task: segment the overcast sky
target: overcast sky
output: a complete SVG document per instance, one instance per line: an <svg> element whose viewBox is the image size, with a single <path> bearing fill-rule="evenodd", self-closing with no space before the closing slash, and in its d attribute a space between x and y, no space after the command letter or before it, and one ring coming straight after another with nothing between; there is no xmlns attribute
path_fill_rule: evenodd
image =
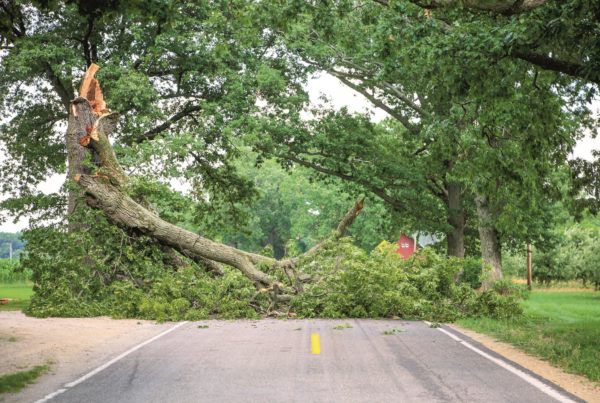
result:
<svg viewBox="0 0 600 403"><path fill-rule="evenodd" d="M373 120L378 121L385 117L386 113L377 108L373 108L370 103L361 95L344 85L335 78L325 73L310 80L307 87L312 103L318 105L320 96L324 95L331 100L333 106L337 108L346 107L352 112L368 112L372 114ZM595 138L587 137L579 141L574 150L573 156L587 159L591 159L591 151L595 149L600 149L600 138ZM39 186L40 190L46 193L56 192L64 182L64 175L56 175L51 177ZM11 219L0 225L0 232L15 232L23 229L27 227L27 220L22 220L14 224ZM0 163L3 163L4 157L4 150L0 148ZM595 102L594 109L596 114L600 109L599 104ZM0 198L5 198L1 194Z"/></svg>

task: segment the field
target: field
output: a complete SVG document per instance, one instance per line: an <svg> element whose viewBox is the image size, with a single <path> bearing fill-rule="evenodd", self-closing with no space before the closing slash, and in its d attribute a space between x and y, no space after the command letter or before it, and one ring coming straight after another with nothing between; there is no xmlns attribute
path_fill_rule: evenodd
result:
<svg viewBox="0 0 600 403"><path fill-rule="evenodd" d="M0 305L0 311L8 311L21 310L27 306L29 302L29 300L33 293L32 286L30 283L22 282L17 282L15 283L0 283L0 298L6 298L13 299L8 304Z"/></svg>
<svg viewBox="0 0 600 403"><path fill-rule="evenodd" d="M600 382L600 292L572 291L547 289L532 292L529 298L523 302L525 318L501 321L486 318L474 319L464 319L457 322L462 326L478 332L491 335L500 340L511 343L522 350L546 360L568 372L583 375L596 382Z"/></svg>

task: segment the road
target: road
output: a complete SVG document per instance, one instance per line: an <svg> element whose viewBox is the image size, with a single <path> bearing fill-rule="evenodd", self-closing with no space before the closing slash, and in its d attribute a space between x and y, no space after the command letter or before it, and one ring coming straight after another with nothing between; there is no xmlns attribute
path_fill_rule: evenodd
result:
<svg viewBox="0 0 600 403"><path fill-rule="evenodd" d="M332 321L322 320L264 320L260 321L212 321L180 324L177 328L119 357L104 368L99 368L44 399L49 402L330 402L526 402L579 401L575 397L522 369L517 368L466 337L448 329L433 328L422 322L359 320ZM352 326L335 329L341 324Z"/></svg>

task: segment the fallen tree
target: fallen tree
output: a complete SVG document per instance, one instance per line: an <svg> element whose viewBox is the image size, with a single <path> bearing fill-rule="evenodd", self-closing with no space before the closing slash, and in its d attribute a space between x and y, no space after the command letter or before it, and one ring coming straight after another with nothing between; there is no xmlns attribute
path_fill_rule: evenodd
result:
<svg viewBox="0 0 600 403"><path fill-rule="evenodd" d="M80 96L72 101L69 112L69 126L67 130L67 141L69 160L69 175L82 189L84 199L88 206L101 210L112 223L139 234L147 236L218 273L220 269L218 264L224 264L235 268L252 281L260 291L268 294L274 302L289 301L293 295L303 292L303 283L311 281L311 277L298 270L297 263L300 259L316 254L325 242L320 243L299 257L280 260L245 251L208 239L163 220L140 201L135 200L126 193L128 178L116 157L109 139L115 128L117 115L108 112L98 83L94 76L98 69L93 63L86 73L80 91ZM341 238L362 209L364 201L361 197L347 212L332 235L333 240ZM280 281L270 273L283 272L287 281Z"/></svg>
<svg viewBox="0 0 600 403"><path fill-rule="evenodd" d="M74 211L68 222L32 229L25 234L29 249L20 266L31 273L36 289L26 312L37 317L60 316L92 316L109 315L120 318L143 318L157 320L195 320L211 318L256 318L266 315L297 317L358 317L387 318L394 317L448 321L467 316L513 317L522 311L514 297L500 295L491 290L479 294L468 284L455 282L455 276L464 268L465 260L441 256L431 249L424 249L408 260L402 259L389 244L368 252L353 244L351 239L343 236L363 208L363 199L358 200L344 216L330 236L300 256L281 260L241 250L190 232L161 218L151 207L152 192L137 192L136 187L137 178L129 178L119 163L109 139L116 129L116 116L106 110L98 84L93 78L94 66L88 73L78 97L72 101L67 135L69 152L69 171L78 191L73 193ZM171 263L172 257L184 263Z"/></svg>

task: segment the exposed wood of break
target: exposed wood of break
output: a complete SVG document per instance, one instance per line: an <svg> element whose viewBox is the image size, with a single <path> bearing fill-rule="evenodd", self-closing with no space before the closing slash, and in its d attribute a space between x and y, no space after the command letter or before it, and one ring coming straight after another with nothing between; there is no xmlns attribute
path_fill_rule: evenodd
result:
<svg viewBox="0 0 600 403"><path fill-rule="evenodd" d="M79 93L80 97L87 99L90 103L95 113L100 114L108 112L99 83L95 77L95 75L100 68L97 64L92 63L87 70L80 87Z"/></svg>

